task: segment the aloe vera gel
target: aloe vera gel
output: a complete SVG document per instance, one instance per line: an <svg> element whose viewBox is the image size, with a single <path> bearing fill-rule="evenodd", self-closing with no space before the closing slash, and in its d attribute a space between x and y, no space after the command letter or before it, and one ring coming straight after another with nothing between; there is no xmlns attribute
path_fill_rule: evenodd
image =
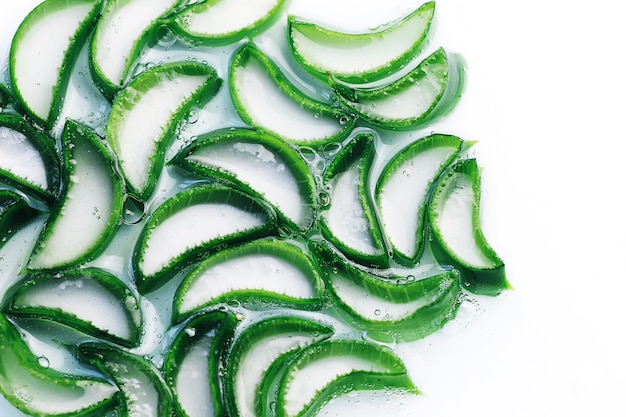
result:
<svg viewBox="0 0 626 417"><path fill-rule="evenodd" d="M465 73L462 57L435 41L436 3L426 2L374 30L332 26L283 0L263 0L251 5L239 0L178 1L170 0L45 0L28 13L14 34L0 88L0 392L14 416L199 417L217 416L288 417L313 416L338 397L364 391L416 397L428 384L409 372L395 346L424 339L454 319L462 303L476 295L494 296L509 288L503 263L480 229L480 173L469 142L451 132L434 132L430 125L451 113L463 90Z"/></svg>

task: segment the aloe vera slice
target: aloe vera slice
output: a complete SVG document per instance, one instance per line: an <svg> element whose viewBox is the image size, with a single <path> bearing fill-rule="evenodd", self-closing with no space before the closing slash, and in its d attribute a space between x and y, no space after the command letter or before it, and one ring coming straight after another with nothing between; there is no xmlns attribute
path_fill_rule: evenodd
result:
<svg viewBox="0 0 626 417"><path fill-rule="evenodd" d="M319 308L322 297L323 285L316 267L306 254L298 247L282 241L266 240L259 240L221 252L206 258L185 278L176 293L175 298L174 314L178 321L201 309L234 299L243 303L251 309L262 299L262 307L268 302L276 306L286 306L309 310Z"/></svg>
<svg viewBox="0 0 626 417"><path fill-rule="evenodd" d="M326 81L329 74L340 80L353 83L364 83L378 80L396 72L409 62L420 50L425 41L434 17L435 3L429 1L404 18L377 32L353 34L340 32L311 23L299 21L295 17L290 17L288 30L291 49L296 60L312 74Z"/></svg>
<svg viewBox="0 0 626 417"><path fill-rule="evenodd" d="M90 69L99 88L107 97L112 97L125 83L134 64L142 49L154 34L158 17L170 11L180 0L112 0L107 3L97 23L90 45Z"/></svg>
<svg viewBox="0 0 626 417"><path fill-rule="evenodd" d="M213 311L206 314L193 318L183 327L174 340L168 353L163 367L165 379L174 395L174 400L180 417L203 417L207 416L224 417L228 415L225 410L223 395L225 388L223 383L228 351L238 322L235 316L226 312L218 311Z"/></svg>
<svg viewBox="0 0 626 417"><path fill-rule="evenodd" d="M101 343L89 342L81 344L77 347L77 352L81 360L95 367L102 373L110 377L119 388L122 397L118 409L119 415L127 417L172 417L174 411L170 392L159 370L148 360L117 348Z"/></svg>
<svg viewBox="0 0 626 417"><path fill-rule="evenodd" d="M136 254L133 258L136 282L140 291L144 292L158 287L182 268L198 261L200 257L218 248L222 249L229 245L238 243L244 240L266 236L276 227L269 210L250 197L236 190L217 185L200 185L182 191L161 205L147 222L137 243Z"/></svg>
<svg viewBox="0 0 626 417"><path fill-rule="evenodd" d="M106 128L107 136L118 158L129 192L144 200L149 198L155 187L164 162L165 150L173 139L177 125L182 117L192 106L207 102L215 95L221 84L214 69L206 65L189 61L159 65L142 73L117 95L112 105L111 113Z"/></svg>
<svg viewBox="0 0 626 417"><path fill-rule="evenodd" d="M0 111L4 110L7 106L15 104L17 101L14 95L5 85L1 84L0 85Z"/></svg>
<svg viewBox="0 0 626 417"><path fill-rule="evenodd" d="M66 268L84 263L92 259L102 251L120 223L123 203L123 184L117 172L111 154L98 137L88 128L68 119L63 132L64 182L66 186L58 203L53 209L52 218L44 230L28 265L29 270L48 270Z"/></svg>
<svg viewBox="0 0 626 417"><path fill-rule="evenodd" d="M356 135L341 151L333 160L325 172L323 178L329 197L329 204L324 207L320 217L320 224L323 235L332 242L350 258L364 264L384 265L387 261L387 256L381 234L376 226L376 219L371 206L368 175L372 159L375 151L373 145L373 135L369 133Z"/></svg>
<svg viewBox="0 0 626 417"><path fill-rule="evenodd" d="M0 392L11 404L21 411L31 416L44 417L56 416L61 417L95 415L104 415L106 411L115 405L118 390L115 386L102 379L91 377L72 375L41 365L38 358L31 352L15 327L0 313Z"/></svg>
<svg viewBox="0 0 626 417"><path fill-rule="evenodd" d="M275 21L285 0L258 0L251 2L244 0L208 0L202 3L197 4L178 13L173 20L177 32L194 42L212 46L233 43L245 37L252 37Z"/></svg>
<svg viewBox="0 0 626 417"><path fill-rule="evenodd" d="M61 273L28 276L19 286L11 298L9 312L14 316L38 318L60 323L81 331L89 335L129 347L138 345L140 338L140 328L143 321L138 298L116 277L102 270L92 268L67 270Z"/></svg>
<svg viewBox="0 0 626 417"><path fill-rule="evenodd" d="M58 195L60 183L60 161L53 140L41 131L33 127L21 117L14 115L0 114L0 180L4 181L10 185L26 193L45 200L50 201Z"/></svg>
<svg viewBox="0 0 626 417"><path fill-rule="evenodd" d="M91 31L101 9L102 0L46 0L34 9L21 23L13 39L10 52L9 70L13 89L26 112L36 121L42 124L47 128L51 128L59 115L63 102L63 98L70 74L81 48Z"/></svg>
<svg viewBox="0 0 626 417"><path fill-rule="evenodd" d="M365 120L377 126L388 129L401 130L412 129L446 114L460 98L463 87L463 69L456 55L448 55L441 47L427 57L411 72L387 85L373 88L349 87L335 83L335 90L341 103Z"/></svg>
<svg viewBox="0 0 626 417"><path fill-rule="evenodd" d="M285 316L281 315L264 319L249 326L240 333L230 349L225 381L226 397L229 413L241 417L253 417L261 415L256 410L261 397L267 394L261 385L264 376L274 362L282 355L292 352L296 352L312 344L328 338L333 335L333 329L329 326L306 319L294 316Z"/></svg>
<svg viewBox="0 0 626 417"><path fill-rule="evenodd" d="M478 294L497 295L503 290L511 288L505 277L504 263L487 242L480 227L480 174L475 159L467 159L458 162L447 170L437 184L428 207L428 213L433 237L432 246L434 255L441 264L450 264L459 269L467 289Z"/></svg>
<svg viewBox="0 0 626 417"><path fill-rule="evenodd" d="M289 364L280 381L277 393L275 417L297 417L313 414L334 397L357 390L379 390L388 389L403 390L410 393L419 393L409 378L402 360L388 348L352 340L338 340L324 341L301 349Z"/></svg>
<svg viewBox="0 0 626 417"><path fill-rule="evenodd" d="M292 228L304 231L311 227L315 215L314 211L316 200L316 188L314 180L304 160L294 149L280 140L264 133L246 129L226 129L200 136L188 147L180 151L173 163L199 175L216 177L233 183L245 191L268 201L275 209L279 217Z"/></svg>
<svg viewBox="0 0 626 417"><path fill-rule="evenodd" d="M38 211L33 208L18 194L9 190L0 190L0 247L1 249L4 245L17 230L31 220L37 215Z"/></svg>
<svg viewBox="0 0 626 417"><path fill-rule="evenodd" d="M291 83L287 79L275 64L252 44L248 43L242 46L235 54L231 63L229 78L229 87L236 111L245 122L258 129L277 136L295 144L303 144L322 143L345 137L354 124L354 118L336 107L316 101L306 96Z"/></svg>
<svg viewBox="0 0 626 417"><path fill-rule="evenodd" d="M462 147L464 142L457 137L449 135L433 134L411 144L402 150L384 167L375 189L375 199L383 229L393 249L394 257L400 262L406 265L412 265L417 261L424 247L425 219L426 204L433 185L435 181L458 154Z"/></svg>

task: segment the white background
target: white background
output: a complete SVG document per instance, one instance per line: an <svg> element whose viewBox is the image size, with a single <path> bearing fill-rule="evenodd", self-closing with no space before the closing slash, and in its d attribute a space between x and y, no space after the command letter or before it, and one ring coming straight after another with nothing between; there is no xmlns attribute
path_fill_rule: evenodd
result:
<svg viewBox="0 0 626 417"><path fill-rule="evenodd" d="M434 42L464 56L469 70L466 94L454 115L440 127L469 140L479 140L475 154L483 169L483 227L488 240L507 264L508 278L516 289L494 299L477 298L479 311L469 320L400 350L424 396L402 401L392 398L371 407L377 416L626 416L626 353L625 322L626 274L623 263L626 246L626 227L623 198L626 176L622 168L626 145L624 122L626 87L624 44L626 33L620 1L544 0L510 1L494 0L438 0L439 24ZM356 0L292 1L295 9L330 7L329 19L356 25L383 23L374 19L399 17L419 1L404 0L370 1ZM38 1L0 0L0 59L5 63L8 41L25 10ZM351 405L354 415L364 410L353 398ZM0 416L12 417L0 404ZM335 415L333 406L326 411Z"/></svg>

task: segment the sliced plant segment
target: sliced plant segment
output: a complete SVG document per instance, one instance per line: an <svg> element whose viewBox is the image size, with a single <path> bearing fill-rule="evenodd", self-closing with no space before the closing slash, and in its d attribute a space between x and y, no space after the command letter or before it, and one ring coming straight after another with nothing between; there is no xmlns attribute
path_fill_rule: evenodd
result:
<svg viewBox="0 0 626 417"><path fill-rule="evenodd" d="M90 45L90 66L95 81L106 96L111 97L124 85L134 64L142 49L154 35L158 18L173 8L180 0L114 0L108 2L101 15L96 26Z"/></svg>
<svg viewBox="0 0 626 417"><path fill-rule="evenodd" d="M130 347L138 345L140 340L140 328L142 324L142 317L139 300L120 279L103 270L88 268L67 270L60 273L28 276L19 286L10 301L9 313L15 316L37 318L57 322L92 336Z"/></svg>
<svg viewBox="0 0 626 417"><path fill-rule="evenodd" d="M67 374L41 365L38 357L33 355L15 327L0 313L0 383L0 392L10 403L22 412L34 416L64 416L103 415L115 405L117 390L115 386L102 379Z"/></svg>
<svg viewBox="0 0 626 417"><path fill-rule="evenodd" d="M9 184L30 195L49 201L58 195L60 183L60 160L53 139L31 125L21 117L14 115L0 114L0 180Z"/></svg>
<svg viewBox="0 0 626 417"><path fill-rule="evenodd" d="M354 119L345 112L335 107L314 100L305 95L290 83L278 67L252 44L248 43L239 49L232 60L229 77L230 92L237 112L244 121L254 127L295 144L321 143L345 137L353 125Z"/></svg>
<svg viewBox="0 0 626 417"><path fill-rule="evenodd" d="M23 107L32 118L46 127L51 128L60 112L66 87L73 67L81 48L91 31L101 9L102 0L46 0L33 10L20 25L13 39L10 54L9 69L13 89Z"/></svg>
<svg viewBox="0 0 626 417"><path fill-rule="evenodd" d="M299 247L282 241L268 240L260 240L217 253L203 260L184 280L176 293L174 313L178 321L202 309L232 300L243 302L246 307L255 309L260 300L262 306L269 302L276 306L298 307L307 310L319 308L322 299L323 285L316 267L308 256Z"/></svg>
<svg viewBox="0 0 626 417"><path fill-rule="evenodd" d="M163 166L165 150L173 139L178 123L184 114L194 105L199 105L210 100L217 92L221 84L214 69L204 64L188 61L160 65L142 73L117 95L113 103L106 130L109 141L118 158L129 192L144 200L148 199L153 191Z"/></svg>
<svg viewBox="0 0 626 417"><path fill-rule="evenodd" d="M353 111L363 119L382 128L404 130L414 128L432 120L449 112L459 99L463 88L463 67L456 55L448 55L441 47L427 57L411 72L387 85L373 88L349 87L334 82L334 88L338 95L340 102Z"/></svg>
<svg viewBox="0 0 626 417"><path fill-rule="evenodd" d="M410 61L420 50L424 44L434 17L435 2L427 2L411 14L380 31L355 34L340 32L311 23L299 21L295 17L290 17L288 30L291 49L297 61L312 74L326 81L329 74L340 80L353 83L362 83L374 81L395 73Z"/></svg>
<svg viewBox="0 0 626 417"><path fill-rule="evenodd" d="M261 383L265 374L279 357L290 352L296 352L309 345L328 338L333 334L333 329L326 325L300 317L279 315L261 320L251 325L241 332L230 350L225 383L227 404L230 414L242 417L254 417L259 415L256 411L257 404L267 393L261 387Z"/></svg>
<svg viewBox="0 0 626 417"><path fill-rule="evenodd" d="M382 237L379 231L376 218L372 209L368 178L371 162L375 151L373 145L373 135L369 133L357 134L352 141L342 149L340 153L335 157L324 174L323 179L329 195L329 204L322 208L320 227L324 236L332 242L349 257L361 263L368 264L384 265L387 261L387 256Z"/></svg>
<svg viewBox="0 0 626 417"><path fill-rule="evenodd" d="M357 390L380 390L389 389L404 390L409 393L419 393L408 376L402 360L393 353L391 349L382 346L369 344L357 341L356 340L330 340L311 345L302 349L288 366L280 382L277 395L275 416L279 417L312 415L331 399L340 395Z"/></svg>
<svg viewBox="0 0 626 417"><path fill-rule="evenodd" d="M170 392L158 369L148 360L109 345L89 342L79 345L77 349L78 356L85 362L95 367L102 373L110 377L119 388L122 397L118 409L119 415L130 417L172 417L174 411Z"/></svg>
<svg viewBox="0 0 626 417"><path fill-rule="evenodd" d="M383 229L393 249L394 257L400 262L407 265L412 265L417 261L423 249L425 228L425 213L427 201L435 181L458 154L462 147L464 142L457 137L448 135L434 134L417 141L403 149L385 166L376 186L375 195L376 202Z"/></svg>
<svg viewBox="0 0 626 417"><path fill-rule="evenodd" d="M269 235L275 227L275 223L268 209L249 196L237 190L217 185L200 185L182 191L160 206L147 222L137 243L136 254L133 258L136 282L142 293L156 288L184 267L196 262L203 256L217 248L222 249L229 245Z"/></svg>
<svg viewBox="0 0 626 417"><path fill-rule="evenodd" d="M37 215L38 211L33 208L18 194L9 190L0 190L0 248L24 225L31 220Z"/></svg>
<svg viewBox="0 0 626 417"><path fill-rule="evenodd" d="M391 341L406 342L423 338L443 327L444 324L453 318L462 300L460 285L458 281L458 271L443 271L437 270L413 272L417 275L412 275L409 269L403 277L393 273L389 276L377 275L350 265L323 244L316 244L311 248L326 268L325 280L328 284L327 288L336 301L336 314L348 321L352 326L365 332L370 338Z"/></svg>
<svg viewBox="0 0 626 417"><path fill-rule="evenodd" d="M66 268L84 263L92 259L103 250L119 225L122 212L124 188L111 155L99 138L88 128L68 119L63 132L64 190L58 203L53 209L52 217L47 225L29 262L28 270L48 270Z"/></svg>
<svg viewBox="0 0 626 417"><path fill-rule="evenodd" d="M311 227L315 216L316 192L315 182L306 164L297 151L279 139L261 132L245 129L226 129L200 136L191 145L180 152L173 162L187 170L202 176L216 177L235 184L247 192L268 201L276 209L278 216L292 228L304 231Z"/></svg>
<svg viewBox="0 0 626 417"><path fill-rule="evenodd" d="M467 289L478 294L495 295L510 287L505 276L504 263L487 242L480 227L480 174L475 159L467 159L458 162L446 171L436 185L428 207L428 213L433 236L432 246L434 255L441 264L449 264L459 269L462 274L462 279Z"/></svg>
<svg viewBox="0 0 626 417"><path fill-rule="evenodd" d="M235 315L220 311L214 311L195 317L184 326L175 338L167 355L164 367L165 378L174 396L174 400L180 417L201 417L210 416L223 417L228 415L226 411L223 397L224 387L224 371L227 361L227 354L231 344L238 321Z"/></svg>
<svg viewBox="0 0 626 417"><path fill-rule="evenodd" d="M209 0L186 9L176 15L174 21L176 31L196 42L208 45L220 45L235 42L247 36L251 37L268 26L275 21L285 0L259 0L252 2L245 0Z"/></svg>
<svg viewBox="0 0 626 417"><path fill-rule="evenodd" d="M4 110L7 106L15 104L17 101L14 95L5 85L1 84L0 85L0 111Z"/></svg>

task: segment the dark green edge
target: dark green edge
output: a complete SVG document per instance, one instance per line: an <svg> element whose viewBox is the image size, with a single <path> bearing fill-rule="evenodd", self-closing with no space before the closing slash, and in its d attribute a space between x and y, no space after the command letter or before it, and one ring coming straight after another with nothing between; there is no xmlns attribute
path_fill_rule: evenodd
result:
<svg viewBox="0 0 626 417"><path fill-rule="evenodd" d="M139 237L136 244L132 263L134 272L135 281L139 290L143 294L155 290L186 267L217 251L236 244L270 235L276 230L275 219L272 212L265 206L258 201L237 190L217 184L200 184L184 190L162 204L150 217ZM267 223L256 228L225 236L190 249L176 257L165 267L155 274L145 277L138 264L143 257L145 247L143 245L151 231L172 215L194 204L220 202L231 204L231 197L234 204L246 210L265 214L267 218Z"/></svg>
<svg viewBox="0 0 626 417"><path fill-rule="evenodd" d="M371 37L372 35L383 36L385 33L393 30L418 14L425 13L430 13L426 29L416 41L413 46L402 55L385 66L375 71L351 75L331 74L338 79L345 82L358 84L377 81L388 76L396 73L412 60L414 56L420 53L427 42L429 34L435 15L435 2L431 1L424 4L414 11L405 17L397 21L385 30L378 32L366 33L359 35L348 34L327 29L315 24L306 22L299 21L291 15L288 19L288 33L290 52L295 59L308 73L321 80L327 82L329 73L319 71L314 67L308 64L305 60L298 52L294 45L292 34L295 26L308 26L320 32L326 32L337 38L352 38L356 36L360 36Z"/></svg>
<svg viewBox="0 0 626 417"><path fill-rule="evenodd" d="M49 189L45 190L7 171L0 169L0 175L8 184L25 193L50 203L54 201L59 194L61 183L61 162L54 140L45 133L34 127L22 117L17 115L0 114L0 126L8 128L24 135L40 154L45 167Z"/></svg>
<svg viewBox="0 0 626 417"><path fill-rule="evenodd" d="M175 292L173 313L175 322L179 322L199 311L205 310L220 303L236 300L244 304L249 308L255 310L258 304L260 309L265 309L268 302L275 307L291 307L303 310L318 310L322 305L324 290L324 285L317 267L307 254L296 246L283 241L263 239L253 241L218 252L204 258L184 279ZM281 294L258 289L237 290L226 293L219 297L208 301L188 312L180 313L180 300L189 290L198 277L204 274L206 270L229 260L256 254L265 254L274 256L290 263L309 279L315 289L315 298L309 299L300 299Z"/></svg>
<svg viewBox="0 0 626 417"><path fill-rule="evenodd" d="M231 416L240 416L236 401L235 378L238 371L241 359L258 340L283 334L299 333L309 335L316 339L313 343L317 343L332 336L334 332L333 328L327 325L296 316L275 316L257 322L244 329L239 335L229 351L230 359L226 370L225 389L226 404ZM255 394L255 406L259 406L271 391L263 388L263 378ZM292 354L302 348L295 348L286 353L281 354L281 356ZM271 372L272 366L265 372Z"/></svg>
<svg viewBox="0 0 626 417"><path fill-rule="evenodd" d="M305 145L324 144L331 141L344 138L355 124L356 120L351 114L345 112L338 107L332 107L328 105L314 100L305 95L296 88L270 59L257 49L253 43L245 43L235 53L231 62L228 79L231 98L237 113L244 122L260 130L279 137L286 141L296 145ZM325 117L335 117L338 121L342 118L348 119L342 129L334 136L313 139L308 141L298 141L280 136L279 134L256 124L252 118L248 115L240 99L235 80L236 69L245 66L250 58L258 60L260 65L278 88L287 96L301 107L307 110Z"/></svg>
<svg viewBox="0 0 626 417"><path fill-rule="evenodd" d="M11 90L6 86L0 83L0 111L2 111L8 106L17 104L17 99Z"/></svg>
<svg viewBox="0 0 626 417"><path fill-rule="evenodd" d="M119 402L118 407L118 411L121 416L130 416L128 413L128 399L123 388L124 384L120 381L120 377L127 378L132 376L134 372L143 373L153 384L159 398L159 406L155 416L160 417L171 417L174 409L173 404L172 395L169 389L159 371L149 360L139 357L121 349L99 342L86 342L76 346L76 354L80 361L94 367L100 372L112 380L119 388L122 397ZM120 365L125 364L128 368L132 367L132 369L118 372L105 366L107 361Z"/></svg>
<svg viewBox="0 0 626 417"><path fill-rule="evenodd" d="M207 80L173 113L168 125L163 131L158 145L155 154L150 157L152 164L151 172L147 172L148 180L143 190L136 190L123 173L127 186L127 192L142 201L146 201L152 194L156 186L159 175L164 165L165 151L173 139L178 126L184 114L194 106L200 106L212 99L221 87L222 81L217 75L216 71L210 66L190 61L176 62L160 65L140 74L137 78L133 79L127 87L119 92L112 104L112 109L106 129L109 140L115 151L115 144L118 140L117 134L111 130L119 124L120 120L124 119L127 112L132 111L134 102L138 94L144 93L151 88L159 84L163 73L174 72L185 75L207 75Z"/></svg>
<svg viewBox="0 0 626 417"><path fill-rule="evenodd" d="M380 255L368 255L360 252L348 246L337 238L327 225L324 215L320 215L319 224L322 234L351 259L362 264L383 267L388 266L387 253L382 235L378 226L378 220L372 209L372 203L369 191L369 169L375 153L375 149L373 145L374 138L372 133L362 133L356 135L341 151L332 161L323 175L323 183L327 184L337 175L343 173L358 161L362 161L359 173L360 180L358 193L361 205L364 211L365 218L370 225L371 236L375 245L380 251Z"/></svg>
<svg viewBox="0 0 626 417"><path fill-rule="evenodd" d="M268 28L276 22L280 16L279 11L287 0L278 0L277 4L265 15L260 19L247 26L235 31L227 34L214 36L208 36L194 32L190 32L180 24L179 14L190 13L200 14L213 5L208 2L197 4L178 12L164 21L176 34L196 45L207 46L223 46L234 43L244 38L251 38Z"/></svg>
<svg viewBox="0 0 626 417"><path fill-rule="evenodd" d="M140 328L142 327L143 319L138 298L121 280L106 271L95 268L86 268L82 269L73 269L54 274L33 274L28 276L16 285L10 297L10 304L7 310L8 314L21 318L32 318L55 322L76 330L87 335L115 343L130 348L138 346L140 341ZM61 309L53 309L42 307L16 307L15 300L32 287L46 281L56 281L61 282L66 279L78 278L85 277L93 280L116 297L124 307L124 313L132 333L129 339L120 338L72 314L66 312ZM127 302L128 297L132 297L135 302L135 306L140 317L140 323L135 323Z"/></svg>
<svg viewBox="0 0 626 417"><path fill-rule="evenodd" d="M197 316L188 321L181 329L168 350L163 368L163 374L166 382L170 388L178 414L182 417L188 417L176 395L176 379L179 371L179 367L193 345L198 343L198 339L215 330L215 334L211 344L210 354L208 358L208 364L212 402L215 412L214 417L228 417L225 403L229 398L222 395L225 389L224 376L220 371L224 369L227 358L228 348L232 342L238 321L234 315L221 311L212 311L205 314ZM193 335L186 332L187 329L194 329Z"/></svg>
<svg viewBox="0 0 626 417"><path fill-rule="evenodd" d="M297 151L283 141L271 135L254 130L242 128L226 128L198 136L197 140L183 149L172 159L170 163L201 177L215 177L226 182L243 191L265 201L265 197L247 184L241 181L229 171L216 167L209 166L187 160L187 157L192 155L198 150L223 141L255 143L264 145L285 161L296 181L301 195L305 197L304 202L312 207L306 223L302 224L297 224L282 213L278 207L272 205L278 217L279 221L295 232L304 232L311 228L315 219L316 193L316 185L305 162Z"/></svg>
<svg viewBox="0 0 626 417"><path fill-rule="evenodd" d="M92 76L93 81L98 89L109 101L113 100L118 91L122 89L126 81L129 77L130 73L142 50L150 41L153 37L160 23L160 18L155 19L151 23L143 32L135 42L125 63L125 69L123 75L123 79L120 85L115 84L106 78L97 64L94 58L96 51L96 40L100 34L99 29L104 22L104 16L119 3L128 3L132 0L110 0L106 5L96 26L89 47L89 66ZM179 2L178 1L173 5L161 15L166 15L174 10Z"/></svg>
<svg viewBox="0 0 626 417"><path fill-rule="evenodd" d="M426 210L431 192L435 183L444 171L457 157L463 148L467 143L455 136L442 134L432 134L428 136L421 138L405 147L391 159L383 169L375 187L375 194L376 206L380 212L381 202L381 189L385 186L389 179L398 169L400 165L416 156L420 153L426 150L441 146L448 146L458 148L450 156L440 167L429 184L429 191L425 197L424 203L416 214L418 218L418 229L415 231L416 235L416 244L414 250L414 255L409 257L402 253L389 242L393 252L394 260L400 264L409 267L414 266L420 259L424 250L425 244L425 235L427 230L426 223L427 219Z"/></svg>
<svg viewBox="0 0 626 417"><path fill-rule="evenodd" d="M289 364L280 379L276 401L276 417L288 417L284 407L284 396L292 371L303 368L314 361L328 357L345 355L356 356L366 360L375 362L387 368L388 372L355 371L337 378L317 393L316 397L299 412L296 417L313 416L330 400L344 394L357 390L401 389L413 394L419 394L418 390L408 376L404 363L389 348L353 340L339 339L326 341L303 348Z"/></svg>
<svg viewBox="0 0 626 417"><path fill-rule="evenodd" d="M9 66L11 83L21 106L34 121L49 130L53 127L60 114L64 99L63 94L67 87L73 67L84 44L90 35L102 8L103 0L73 0L76 2L93 3L92 9L81 23L78 29L72 37L59 71L59 76L53 90L51 106L47 119L43 119L34 113L22 96L18 88L15 88L17 80L14 68L15 62L15 50L20 39L21 31L27 29L51 12L58 10L69 4L64 0L46 0L35 8L29 14L21 23L17 30L10 49L10 61Z"/></svg>
<svg viewBox="0 0 626 417"><path fill-rule="evenodd" d="M464 288L471 292L481 295L496 296L504 290L513 289L506 278L504 264L503 262L487 242L480 227L480 173L475 159L466 159L458 162L443 173L435 187L427 209L429 221L429 228L432 234L431 248L436 260L442 265L447 265L460 270ZM446 198L446 192L449 181L454 181L456 175L466 175L470 178L476 198L473 205L472 219L475 241L484 254L494 262L494 267L486 269L476 267L469 265L455 255L449 248L436 225L438 215L437 201Z"/></svg>
<svg viewBox="0 0 626 417"><path fill-rule="evenodd" d="M0 189L0 249L10 240L12 234L37 216L40 212L33 208L18 194L12 191Z"/></svg>
<svg viewBox="0 0 626 417"><path fill-rule="evenodd" d="M64 164L62 168L62 190L59 199L52 203L51 209L52 217L46 225L38 240L35 251L31 255L31 259L38 254L38 249L47 239L54 230L57 219L61 217L63 205L69 193L70 178L75 173L75 167L71 162L74 158L74 143L80 143L92 147L98 153L113 179L113 191L114 199L112 203L112 213L106 226L105 231L94 243L91 247L84 250L83 255L71 261L57 265L51 268L43 268L33 269L26 267L31 271L50 271L64 269L77 266L92 260L103 251L115 234L115 230L121 225L124 197L124 184L120 181L115 162L108 149L94 132L88 127L68 118L65 125L62 136L63 148L62 152Z"/></svg>
<svg viewBox="0 0 626 417"><path fill-rule="evenodd" d="M75 387L77 382L83 381L110 384L107 380L95 377L73 375L58 371L52 368L45 368L39 365L38 358L32 353L16 328L6 319L4 315L0 313L0 352L4 352L0 357L0 392L6 400L19 410L29 415L45 417L30 409L27 404L19 399L12 392L7 392L5 384L10 384L11 375L6 375L2 365L3 360L7 355L7 349L11 351L8 355L13 354L25 372L40 380L53 384L70 388ZM119 395L115 395L110 398L85 409L79 415L85 417L96 417L104 415L106 411L114 408L117 404ZM60 414L55 414L55 417L74 417L78 415L74 412Z"/></svg>

